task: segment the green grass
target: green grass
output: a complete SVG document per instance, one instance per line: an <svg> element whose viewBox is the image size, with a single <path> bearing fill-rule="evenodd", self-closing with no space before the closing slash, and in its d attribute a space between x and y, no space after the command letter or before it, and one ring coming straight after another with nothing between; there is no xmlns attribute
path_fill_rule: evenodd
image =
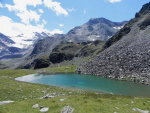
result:
<svg viewBox="0 0 150 113"><path fill-rule="evenodd" d="M140 99L123 97L119 97L107 95L108 96L98 95L93 95L95 94L88 95L84 94L86 95L76 95L66 96L49 99L44 99L46 100L41 99L27 100L10 104L3 106L3 108L6 108L2 111L5 113L38 113L39 109L33 109L32 106L33 105L38 103L40 106L49 107L49 113L59 113L64 106L68 105L75 109L74 112L75 113L115 113L113 112L122 113L138 113L133 111L132 112L132 108L138 108L146 110L150 110L150 106L149 108L150 102L146 99ZM65 99L65 101L61 102L60 103L60 99ZM131 102L133 101L134 103Z"/></svg>
<svg viewBox="0 0 150 113"><path fill-rule="evenodd" d="M56 67L56 65L53 67L42 69L40 69L40 71L44 71L45 73L45 71L49 73L73 73L77 70L77 66L73 65L65 65L61 66L57 65Z"/></svg>
<svg viewBox="0 0 150 113"><path fill-rule="evenodd" d="M15 82L14 78L30 74L39 72L39 70L0 70L0 101L9 100L15 101L16 102L10 104L4 105L0 105L0 113L39 113L39 109L34 109L33 110L32 105L37 104L41 105L39 106L49 107L49 112L47 113L59 113L62 108L67 105L72 106L70 107L74 108L74 113L115 113L113 112L122 113L139 113L134 111L133 112L132 108L139 108L145 110L149 110L150 112L150 98L132 97L118 96L114 95L102 94L98 94L95 92L84 91L82 90L68 89L55 87L43 85L28 83L16 81ZM46 69L44 69L54 73L59 72L63 72L62 73L67 71L69 72L73 72L76 70L76 66L61 66L59 67L54 67ZM59 95L59 96L54 98L48 99L40 99L40 97L44 96L49 93L55 93ZM60 99L65 99L65 101L60 103Z"/></svg>

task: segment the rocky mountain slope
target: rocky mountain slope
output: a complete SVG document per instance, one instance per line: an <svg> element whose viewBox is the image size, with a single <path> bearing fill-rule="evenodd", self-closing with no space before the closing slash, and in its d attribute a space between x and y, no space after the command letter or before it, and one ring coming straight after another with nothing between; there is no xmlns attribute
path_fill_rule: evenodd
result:
<svg viewBox="0 0 150 113"><path fill-rule="evenodd" d="M32 63L36 59L40 58L44 56L48 56L57 45L63 44L68 42L79 43L98 40L104 41L111 37L113 35L120 29L123 27L126 22L113 22L104 18L96 18L94 19L90 19L88 22L81 26L77 27L76 27L71 30L66 34L56 34L51 36L49 33L43 32L40 33L36 32L32 33L31 37L27 37L23 34L14 37L10 37L14 43L12 45L13 48L10 49L17 52L16 53L14 52L11 53L7 52L7 54L3 56L0 56L0 59L7 59L16 58L20 58L16 65L20 64L19 67L23 65L27 65ZM6 53L6 48L5 51L1 51L2 54ZM13 63L13 67L16 67L14 65Z"/></svg>
<svg viewBox="0 0 150 113"><path fill-rule="evenodd" d="M53 49L58 45L63 42L64 43L69 42L78 43L92 41L99 40L104 41L108 39L118 31L125 25L126 21L124 22L113 22L104 18L94 18L96 19L92 19L88 22L81 26L77 27L76 27L72 29L66 34L58 34L48 37L44 39L40 40L36 43L32 53L31 52L31 56L37 54L42 54L47 51L49 52Z"/></svg>
<svg viewBox="0 0 150 113"><path fill-rule="evenodd" d="M15 43L14 41L10 39L10 37L3 35L5 34L0 33L0 49L4 48Z"/></svg>
<svg viewBox="0 0 150 113"><path fill-rule="evenodd" d="M48 37L45 38L38 41L35 45L33 49L33 50L30 55L31 57L38 56L46 54L50 54L50 53L57 45L61 44L64 40L64 35L62 34L55 34L55 35Z"/></svg>
<svg viewBox="0 0 150 113"><path fill-rule="evenodd" d="M27 65L30 65L35 59L39 59L44 56L48 56L56 46L70 42L76 43L80 43L85 42L99 40L104 41L108 39L113 35L120 29L124 26L126 22L113 22L104 18L97 18L93 19L90 19L88 22L81 26L77 27L76 27L72 29L66 34L56 34L40 40L36 42L34 47L32 51L27 55L21 64L21 66L24 65L23 67ZM26 66L29 67L31 66Z"/></svg>
<svg viewBox="0 0 150 113"><path fill-rule="evenodd" d="M70 30L66 35L66 39L70 41L71 42L82 42L91 41L100 40L105 41L115 34L118 30L119 30L127 23L126 21L122 22L113 22L107 19L103 18L93 18L95 19L91 19L86 23L81 26L76 27Z"/></svg>
<svg viewBox="0 0 150 113"><path fill-rule="evenodd" d="M4 34L0 33L0 60L4 58L4 57L7 58L11 55L13 56L10 58L15 58L21 56L19 53L22 51L20 48L14 47L12 46L16 43L12 40L11 39L9 36L5 36Z"/></svg>
<svg viewBox="0 0 150 113"><path fill-rule="evenodd" d="M105 43L103 50L98 56L94 58L89 62L88 62L80 67L79 71L81 71L81 73L109 77L109 78L122 79L132 80L136 82L140 82L146 84L150 84L150 33L150 3L146 3L142 8L136 15L134 19L130 20L124 27Z"/></svg>
<svg viewBox="0 0 150 113"><path fill-rule="evenodd" d="M20 65L20 68L31 69L29 68L37 69L42 68L46 68L46 67L59 64L60 65L65 63L65 65L72 64L77 65L77 63L79 63L81 64L83 60L87 60L85 59L90 58L98 54L104 44L104 41L93 41L95 42L90 42L76 43L70 42L64 43L64 42L58 45L52 50L50 51L52 52L44 56L37 57L31 61L25 64ZM27 59L26 63L28 61Z"/></svg>
<svg viewBox="0 0 150 113"><path fill-rule="evenodd" d="M34 43L38 42L37 41L49 36L51 35L48 33L43 32L39 33L37 32L32 33L32 36L28 37L27 37L23 34L13 37L5 36L4 34L0 33L0 60L5 59L18 58L22 57L31 50L34 45Z"/></svg>
<svg viewBox="0 0 150 113"><path fill-rule="evenodd" d="M39 53L37 53L35 54L40 54L44 52L42 51L48 51L52 50L55 46L60 44L61 42L65 43L66 42L70 42L79 43L83 42L99 40L104 41L108 39L113 35L120 29L124 26L126 22L113 22L104 18L97 18L93 19L90 19L89 22L88 22L81 26L77 27L74 28L70 30L67 34L63 35L58 34L56 35L50 36L52 37L47 37L46 39L40 40L40 41L36 43L35 48L34 48L32 53L31 54L32 56L35 52L35 51L37 52L37 49L40 49ZM46 44L46 48L45 46Z"/></svg>

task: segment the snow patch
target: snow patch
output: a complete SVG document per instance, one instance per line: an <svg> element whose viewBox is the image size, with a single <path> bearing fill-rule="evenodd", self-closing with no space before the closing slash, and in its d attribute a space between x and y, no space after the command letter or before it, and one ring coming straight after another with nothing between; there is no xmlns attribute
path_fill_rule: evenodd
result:
<svg viewBox="0 0 150 113"><path fill-rule="evenodd" d="M112 28L119 30L123 28L125 26L116 26Z"/></svg>

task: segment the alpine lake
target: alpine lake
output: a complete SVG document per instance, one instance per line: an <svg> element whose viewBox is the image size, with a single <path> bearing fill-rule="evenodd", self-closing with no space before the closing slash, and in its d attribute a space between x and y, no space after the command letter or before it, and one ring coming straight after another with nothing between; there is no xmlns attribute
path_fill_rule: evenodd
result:
<svg viewBox="0 0 150 113"><path fill-rule="evenodd" d="M21 77L16 78L15 80L20 81L32 83L44 84L45 85L55 86L68 88L72 88L86 90L99 92L111 94L129 96L137 96L146 97L150 97L150 86L148 86L141 84L126 81L122 81L114 80L97 76L86 75L78 74L31 74L33 75L29 75Z"/></svg>

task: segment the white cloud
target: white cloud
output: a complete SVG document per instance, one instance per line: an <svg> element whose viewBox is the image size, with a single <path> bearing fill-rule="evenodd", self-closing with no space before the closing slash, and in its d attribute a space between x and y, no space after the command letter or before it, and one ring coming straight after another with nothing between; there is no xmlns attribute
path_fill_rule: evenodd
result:
<svg viewBox="0 0 150 113"><path fill-rule="evenodd" d="M45 6L46 7L52 10L56 13L57 16L62 15L63 15L67 16L68 14L67 10L61 7L61 3L60 2L56 2L51 0L44 0L43 2Z"/></svg>
<svg viewBox="0 0 150 113"><path fill-rule="evenodd" d="M17 16L22 20L20 21L26 24L31 24L29 23L33 21L37 23L38 22L39 22L41 14L45 12L41 9L38 10L39 14L40 13L39 15L36 11L30 10L29 11L27 7L29 6L33 6L36 7L38 5L43 5L48 8L52 10L57 14L55 15L68 15L67 9L66 11L65 9L61 7L61 3L60 2L56 2L51 0L13 0L14 4L15 5L12 5L6 4L5 7L8 8L9 11L14 11L16 13L16 17Z"/></svg>
<svg viewBox="0 0 150 113"><path fill-rule="evenodd" d="M0 2L0 8L3 8L3 6Z"/></svg>
<svg viewBox="0 0 150 113"><path fill-rule="evenodd" d="M35 21L33 22L38 22L40 18L40 15L38 14L34 11L29 10L29 12L27 9L26 11L20 12L17 13L17 15L21 20L22 22L26 24L30 24L30 22Z"/></svg>
<svg viewBox="0 0 150 113"><path fill-rule="evenodd" d="M32 42L28 42L24 40L35 40L33 39L34 33L35 32L40 32L38 33L44 32L52 34L61 34L64 32L58 29L55 29L51 31L49 31L46 29L45 29L39 25L38 26L28 25L22 23L18 23L14 22L11 18L4 16L0 16L0 32L6 35L12 37L10 38L16 42L15 46L22 48L22 47L27 46L32 44ZM21 35L24 37L19 37ZM44 20L43 21L44 23Z"/></svg>
<svg viewBox="0 0 150 113"><path fill-rule="evenodd" d="M37 10L40 12L38 13L43 13L45 12L41 9Z"/></svg>
<svg viewBox="0 0 150 113"><path fill-rule="evenodd" d="M63 27L65 25L63 24L59 24L59 27Z"/></svg>
<svg viewBox="0 0 150 113"><path fill-rule="evenodd" d="M37 7L35 6L40 5L42 4L42 0L14 0L13 3L14 1L14 5L10 5L6 4L5 7L7 7L9 11L15 11L16 15L20 18L23 23L28 24L33 21L38 22L40 18L40 16L41 15L37 14L37 12L30 10L27 9L27 6L32 6Z"/></svg>
<svg viewBox="0 0 150 113"><path fill-rule="evenodd" d="M5 6L11 11L17 11L21 12L27 10L27 6L32 6L36 7L37 5L41 5L42 4L42 0L13 0L14 4L15 5L10 5L6 4Z"/></svg>
<svg viewBox="0 0 150 113"><path fill-rule="evenodd" d="M107 0L111 3L121 2L123 0Z"/></svg>
<svg viewBox="0 0 150 113"><path fill-rule="evenodd" d="M9 36L16 36L20 34L24 34L28 37L30 37L33 32L40 32L44 30L45 29L36 26L28 25L22 23L18 23L14 22L11 18L4 16L0 16L0 32L4 34L7 34ZM47 31L46 28L45 31Z"/></svg>
<svg viewBox="0 0 150 113"><path fill-rule="evenodd" d="M43 32L41 31L51 32L52 34L57 33L62 33L64 32L58 29L55 29L51 31L46 30L48 29L44 29L41 27L34 26L32 25L28 25L21 23L17 23L15 22L10 18L6 16L0 16L0 32L9 36L16 36L22 34L26 35L28 39L28 37L30 37L33 32ZM45 22L46 25L46 21L44 20L41 21Z"/></svg>
<svg viewBox="0 0 150 113"><path fill-rule="evenodd" d="M44 28L47 23L47 21L43 19L42 20L41 24L39 24L36 26L43 28Z"/></svg>
<svg viewBox="0 0 150 113"><path fill-rule="evenodd" d="M63 31L58 29L55 29L49 32L52 34L63 34Z"/></svg>
<svg viewBox="0 0 150 113"><path fill-rule="evenodd" d="M42 19L42 22L45 26L47 24L46 20Z"/></svg>
<svg viewBox="0 0 150 113"><path fill-rule="evenodd" d="M77 10L75 8L71 8L66 10L69 12L75 12Z"/></svg>

